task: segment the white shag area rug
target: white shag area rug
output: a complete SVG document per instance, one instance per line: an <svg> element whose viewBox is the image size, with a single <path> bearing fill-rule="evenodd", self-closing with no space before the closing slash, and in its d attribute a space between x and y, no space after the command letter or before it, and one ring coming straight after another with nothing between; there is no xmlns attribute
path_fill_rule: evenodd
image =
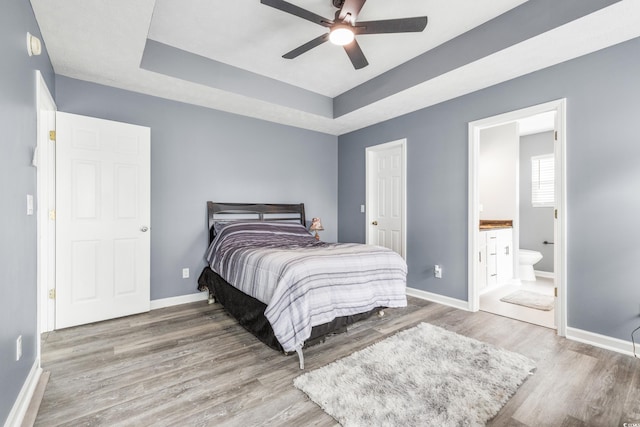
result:
<svg viewBox="0 0 640 427"><path fill-rule="evenodd" d="M520 386L535 369L535 363L526 357L443 329L426 323L398 333L349 356L295 378L294 385L305 393L326 412L344 426L483 426L494 417Z"/></svg>
<svg viewBox="0 0 640 427"><path fill-rule="evenodd" d="M546 295L534 292L523 290L518 290L500 299L500 301L519 305L545 311L553 310L555 301L553 296Z"/></svg>

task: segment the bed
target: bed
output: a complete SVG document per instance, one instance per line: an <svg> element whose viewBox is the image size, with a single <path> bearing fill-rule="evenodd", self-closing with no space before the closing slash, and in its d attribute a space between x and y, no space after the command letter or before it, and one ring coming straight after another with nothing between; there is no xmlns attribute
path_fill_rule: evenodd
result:
<svg viewBox="0 0 640 427"><path fill-rule="evenodd" d="M207 202L209 243L206 255L207 263L198 280L198 289L209 292L211 302L214 298L244 327L267 345L286 354L297 352L302 370L305 366L302 349L321 341L328 335L345 331L348 325L365 318L385 307L406 307L406 263L397 253L383 247L349 243L327 243L316 240L307 229L303 204L248 204Z"/></svg>

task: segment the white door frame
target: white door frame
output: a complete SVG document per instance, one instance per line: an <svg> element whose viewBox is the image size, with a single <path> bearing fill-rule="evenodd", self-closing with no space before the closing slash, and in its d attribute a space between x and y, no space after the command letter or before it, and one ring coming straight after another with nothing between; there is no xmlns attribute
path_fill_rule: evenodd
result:
<svg viewBox="0 0 640 427"><path fill-rule="evenodd" d="M407 183L407 139L402 139L380 144L374 146L366 147L365 183L366 187L365 191L366 217L365 229L366 233L366 243L370 244L369 225L371 221L370 214L373 210L372 203L369 193L371 186L370 181L372 177L372 173L375 169L371 163L373 154L377 152L399 147L402 149L401 160L402 191L401 214L401 230L403 259L407 260L407 199L406 195Z"/></svg>
<svg viewBox="0 0 640 427"><path fill-rule="evenodd" d="M469 123L469 143L468 238L468 309L474 312L479 310L479 290L477 285L478 269L476 259L479 249L479 189L478 182L480 130L549 111L556 111L556 130L558 134L554 151L555 155L556 176L555 187L557 218L554 222L555 247L554 258L555 285L557 289L557 297L555 311L555 320L558 336L566 336L567 315L566 292L567 283L566 270L567 254L566 223L566 100L565 98L475 121Z"/></svg>
<svg viewBox="0 0 640 427"><path fill-rule="evenodd" d="M57 109L55 102L40 71L36 70L35 82L36 90L36 151L34 155L34 164L37 169L37 262L37 309L38 323L37 354L40 358L40 333L54 330L55 308L55 301L48 298L48 291L55 288L55 227L49 216L50 203L55 199L55 143L49 139L49 131L55 130L55 113Z"/></svg>

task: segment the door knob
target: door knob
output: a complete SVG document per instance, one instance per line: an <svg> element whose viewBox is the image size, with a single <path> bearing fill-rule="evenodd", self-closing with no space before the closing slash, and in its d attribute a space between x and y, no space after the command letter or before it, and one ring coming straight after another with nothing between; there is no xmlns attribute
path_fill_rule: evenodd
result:
<svg viewBox="0 0 640 427"><path fill-rule="evenodd" d="M371 224L375 226L379 225L378 224L378 222L377 221L373 221Z"/></svg>
<svg viewBox="0 0 640 427"><path fill-rule="evenodd" d="M145 232L149 231L148 230L148 227L146 226L142 226L140 229L140 231Z"/></svg>

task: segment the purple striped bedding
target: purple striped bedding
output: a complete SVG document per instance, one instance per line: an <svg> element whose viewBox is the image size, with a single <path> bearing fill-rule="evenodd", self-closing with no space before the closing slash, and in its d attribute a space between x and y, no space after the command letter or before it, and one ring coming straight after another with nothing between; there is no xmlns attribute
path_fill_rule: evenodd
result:
<svg viewBox="0 0 640 427"><path fill-rule="evenodd" d="M230 284L267 305L265 316L269 321L277 338L285 351L299 350L310 335L312 327L332 321L336 317L353 315L366 312L378 307L405 307L407 303L406 296L406 264L400 255L386 248L368 245L347 243L327 243L318 241L300 224L289 223L243 222L229 224L218 233L208 249L206 256L211 268Z"/></svg>

